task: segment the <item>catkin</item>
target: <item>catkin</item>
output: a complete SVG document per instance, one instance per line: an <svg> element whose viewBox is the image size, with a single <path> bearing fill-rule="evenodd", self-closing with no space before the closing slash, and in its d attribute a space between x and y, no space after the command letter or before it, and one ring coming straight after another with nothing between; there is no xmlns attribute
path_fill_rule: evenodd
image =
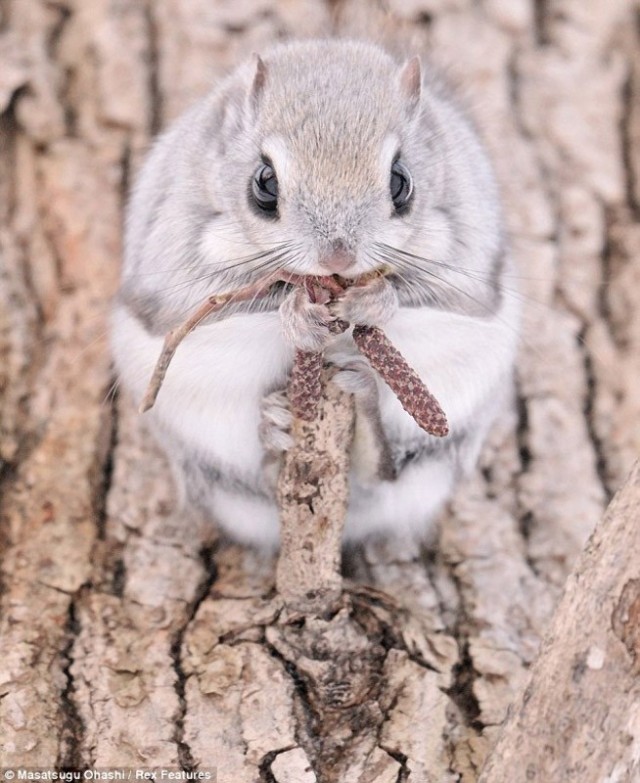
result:
<svg viewBox="0 0 640 783"><path fill-rule="evenodd" d="M289 381L287 393L293 415L305 421L312 422L315 418L322 393L322 385L321 376L324 360L323 352L310 352L297 350L295 356L292 370Z"/></svg>
<svg viewBox="0 0 640 783"><path fill-rule="evenodd" d="M357 347L396 395L404 408L426 432L439 437L447 435L449 430L447 420L443 410L415 372L379 328L357 324L353 330L353 338ZM180 342L207 317L218 311L229 301L242 301L263 297L275 280L297 285L305 285L310 292L310 283L315 282L330 292L333 299L349 285L336 276L308 278L279 270L264 280L229 294L208 297L184 323L168 334L141 406L141 411L146 411L153 406L171 360ZM323 390L322 386L323 352L296 351L288 388L288 394L293 416L312 423L315 418ZM330 326L330 331L337 335L350 327L347 322L337 319ZM361 276L361 281L371 275Z"/></svg>
<svg viewBox="0 0 640 783"><path fill-rule="evenodd" d="M353 338L358 348L396 395L404 408L424 431L435 436L442 437L448 434L449 429L446 415L435 398L428 390L420 378L380 329L372 326L356 325L353 330Z"/></svg>

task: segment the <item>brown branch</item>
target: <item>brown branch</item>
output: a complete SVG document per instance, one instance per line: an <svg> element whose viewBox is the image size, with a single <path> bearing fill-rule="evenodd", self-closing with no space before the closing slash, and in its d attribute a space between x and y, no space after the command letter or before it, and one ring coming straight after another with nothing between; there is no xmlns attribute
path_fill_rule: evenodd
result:
<svg viewBox="0 0 640 783"><path fill-rule="evenodd" d="M292 430L294 445L285 455L278 483L278 500L281 524L281 545L276 574L277 589L290 610L308 613L325 613L342 595L342 581L340 572L342 537L348 497L349 456L354 418L353 398L329 381L331 370L325 369L318 380L321 392L316 404L315 416L309 417L309 409L305 408L294 419ZM315 373L318 354L298 355L289 390L306 368L300 362L312 357L311 376Z"/></svg>
<svg viewBox="0 0 640 783"><path fill-rule="evenodd" d="M169 332L165 338L162 351L156 364L143 399L139 407L139 412L143 413L150 409L154 404L170 363L177 348L184 338L206 318L221 308L229 300L230 295L208 297L184 323Z"/></svg>
<svg viewBox="0 0 640 783"><path fill-rule="evenodd" d="M340 569L342 536L348 497L349 454L354 417L353 403L350 397L328 383L322 353L297 351L288 389L294 419L293 424L294 446L285 456L278 484L278 500L281 513L281 547L277 570L277 589L288 605L299 611L326 611L342 592ZM400 399L404 407L424 430L435 435L444 435L449 431L443 411L417 375L379 329L368 326L354 326L354 342ZM279 271L264 280L234 292L210 297L181 325L168 334L140 408L143 413L154 404L172 358L181 341L205 319L232 301L241 301L264 296L273 283L282 280L305 287L312 302L325 292L334 300L350 283L335 277L302 277ZM338 319L333 326L333 331L342 332L350 325ZM359 286L377 274L360 277Z"/></svg>
<svg viewBox="0 0 640 783"><path fill-rule="evenodd" d="M342 533L346 517L348 494L349 457L354 419L353 399L328 382L327 370L323 371L323 353L297 351L287 391L294 418L292 430L295 445L285 456L278 483L278 498L281 526L281 546L276 575L276 587L289 608L299 612L323 614L331 610L342 595L341 562ZM353 332L355 344L399 397L404 407L426 431L436 435L447 435L448 429L445 414L417 375L379 329L368 326L355 326ZM315 280L306 284L310 299L316 301ZM349 327L347 322L336 321L333 330L340 333ZM337 292L333 289L328 292L334 297Z"/></svg>

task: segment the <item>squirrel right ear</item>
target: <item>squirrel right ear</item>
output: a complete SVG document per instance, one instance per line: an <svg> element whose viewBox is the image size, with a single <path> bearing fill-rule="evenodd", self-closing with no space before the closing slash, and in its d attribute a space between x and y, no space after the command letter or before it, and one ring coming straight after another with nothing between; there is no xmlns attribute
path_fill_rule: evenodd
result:
<svg viewBox="0 0 640 783"><path fill-rule="evenodd" d="M409 103L411 109L415 109L420 101L422 85L422 71L420 58L416 55L405 63L402 67L399 80L402 93Z"/></svg>
<svg viewBox="0 0 640 783"><path fill-rule="evenodd" d="M267 67L258 53L253 55L255 66L254 76L250 92L250 100L253 110L257 109L267 79L268 71Z"/></svg>

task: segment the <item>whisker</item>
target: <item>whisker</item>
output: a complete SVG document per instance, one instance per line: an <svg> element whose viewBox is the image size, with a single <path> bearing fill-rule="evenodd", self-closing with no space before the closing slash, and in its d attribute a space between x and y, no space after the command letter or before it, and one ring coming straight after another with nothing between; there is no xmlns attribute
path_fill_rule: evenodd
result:
<svg viewBox="0 0 640 783"><path fill-rule="evenodd" d="M518 330L511 325L507 321L478 299L468 292L436 274L430 270L424 269L403 257L406 254L402 250L380 243L384 247L388 248L387 252L391 251L389 261L399 264L404 263L412 269L422 274L426 274L430 279L434 279L445 286L451 288L471 300L489 315L497 320L505 326L511 331L519 335ZM460 314L467 315L465 312Z"/></svg>
<svg viewBox="0 0 640 783"><path fill-rule="evenodd" d="M449 287L473 301L486 311L491 312L490 308L468 292L436 274L436 273L428 269L422 267L412 261L411 258L417 258L413 254L388 246L384 246L391 262L394 261L397 263L401 263L410 268ZM420 259L424 261L427 259Z"/></svg>
<svg viewBox="0 0 640 783"><path fill-rule="evenodd" d="M191 267L196 267L200 268L207 267L220 267L222 261L210 261L201 260L194 261L185 266L180 267L157 269L150 272L129 274L127 279L131 279L185 271ZM248 256L231 259L229 264L225 264L224 270L236 268L261 258L267 254L272 252L276 252L288 246L288 243L277 243L270 247Z"/></svg>
<svg viewBox="0 0 640 783"><path fill-rule="evenodd" d="M233 283L238 289L250 283L257 278L257 272L266 278L271 273L276 271L280 268L286 268L287 264L291 263L292 256L295 260L302 255L301 246L294 246L292 250L288 250L269 258L259 265L253 268L243 275L233 277ZM202 295L194 290L190 295L188 304L176 315L176 319L181 321L188 317L195 307L199 305L206 295L206 291ZM227 307L234 303L234 299L232 295L222 310L217 313L223 313ZM207 286L199 285L198 292ZM255 299L250 300L255 305Z"/></svg>
<svg viewBox="0 0 640 783"><path fill-rule="evenodd" d="M212 272L208 272L199 276L183 280L161 289L164 292L177 292L206 281L207 283L216 279L224 281L225 277L231 277L231 272L235 269L246 266L258 260L265 262L249 268L246 273L237 276L233 276L234 281L241 281L249 277L255 277L255 272L260 271L268 264L274 261L282 260L291 251L283 244L277 249L259 254L256 254L246 261L234 264L221 266Z"/></svg>
<svg viewBox="0 0 640 783"><path fill-rule="evenodd" d="M401 257L397 256L403 252L398 249L388 246L394 253L381 256L386 259L389 263L396 264L404 264L412 270L412 277L415 279L408 278L403 274L404 270L400 269L396 266L396 273L409 290L418 291L420 295L425 296L423 289L418 286L420 276L426 274L430 278L434 277L433 273L413 263L409 263ZM519 339L539 360L543 362L547 361L546 354L530 339L526 333L519 332L512 325L508 323L500 316L494 313L494 317L501 323L517 334ZM577 341L582 345L585 350L589 350L585 338L581 336L576 336ZM440 278L438 279L445 285L453 286L450 282ZM553 310L548 306L547 311ZM418 276L413 274L418 271ZM430 284L427 280L426 285ZM415 297L419 300L420 296Z"/></svg>
<svg viewBox="0 0 640 783"><path fill-rule="evenodd" d="M121 378L117 375L115 375L104 394L100 404L103 408L108 405L112 405L116 402L120 389L122 383Z"/></svg>
<svg viewBox="0 0 640 783"><path fill-rule="evenodd" d="M512 295L516 298L523 302L528 301L548 311L552 308L547 304L538 300L531 296L516 288L512 288L505 285L499 280L487 277L477 270L471 269L454 264L449 264L392 247L387 245L390 250L394 251L426 264L432 264L451 272L463 275L470 279L481 283L491 289L496 285L503 291ZM412 266L419 271L423 271L421 267L414 265ZM500 277L509 276L501 273ZM539 278L541 281L545 278Z"/></svg>
<svg viewBox="0 0 640 783"><path fill-rule="evenodd" d="M86 344L82 346L72 358L72 362L77 362L89 351L101 342L107 342L110 330L107 328L100 331L100 333ZM250 270L253 278L256 273L262 272L269 273L281 266L280 261L284 258L286 254L282 253L268 260ZM195 290L192 297L190 297L189 301L179 313L180 318L184 320L202 300L206 295L206 291L196 297ZM193 281L183 281L178 285L186 288L188 284L195 284L199 281L210 278L208 276L203 276ZM88 320L87 323L100 319L109 318L108 314L102 313ZM163 291L177 290L175 285L160 290ZM241 282L245 279L249 275L242 275ZM207 286L202 285L198 287L201 290Z"/></svg>

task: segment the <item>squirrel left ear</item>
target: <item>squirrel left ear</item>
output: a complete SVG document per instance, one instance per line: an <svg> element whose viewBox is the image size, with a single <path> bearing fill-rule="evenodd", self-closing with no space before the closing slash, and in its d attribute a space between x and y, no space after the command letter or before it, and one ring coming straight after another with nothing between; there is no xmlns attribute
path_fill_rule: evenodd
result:
<svg viewBox="0 0 640 783"><path fill-rule="evenodd" d="M257 108L260 98L266 82L268 70L267 67L259 54L254 54L255 71L250 93L250 99L254 109Z"/></svg>
<svg viewBox="0 0 640 783"><path fill-rule="evenodd" d="M420 58L416 55L405 63L402 67L400 74L400 86L403 94L409 102L411 108L415 108L420 101L422 84L422 71Z"/></svg>

